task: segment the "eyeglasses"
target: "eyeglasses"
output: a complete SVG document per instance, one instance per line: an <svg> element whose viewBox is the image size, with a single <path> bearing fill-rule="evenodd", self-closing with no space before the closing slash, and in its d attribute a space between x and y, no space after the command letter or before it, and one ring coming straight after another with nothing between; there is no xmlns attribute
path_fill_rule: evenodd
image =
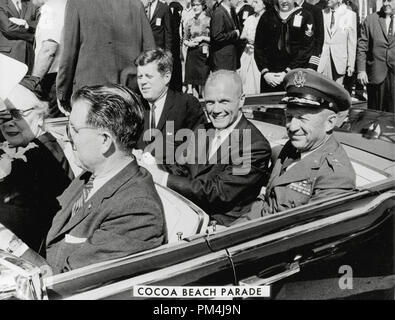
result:
<svg viewBox="0 0 395 320"><path fill-rule="evenodd" d="M70 141L71 146L74 151L76 150L74 142L70 131L70 127L72 127L72 128L75 133L75 134L79 134L79 130L80 131L84 129L96 129L98 128L88 127L82 127L77 129L70 125L70 123L69 122L66 126L66 133L69 143Z"/></svg>
<svg viewBox="0 0 395 320"><path fill-rule="evenodd" d="M0 124L2 124L6 122L13 120L11 119L17 120L21 120L26 114L27 113L36 108L30 108L25 110L15 109L9 109L1 111L0 112Z"/></svg>

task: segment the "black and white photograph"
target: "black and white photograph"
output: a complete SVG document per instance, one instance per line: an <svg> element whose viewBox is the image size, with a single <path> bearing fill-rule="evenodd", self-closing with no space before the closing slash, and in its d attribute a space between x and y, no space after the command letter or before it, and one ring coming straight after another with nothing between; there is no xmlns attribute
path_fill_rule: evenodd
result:
<svg viewBox="0 0 395 320"><path fill-rule="evenodd" d="M129 300L144 319L195 319L200 318L237 319L279 300L334 301L395 300L395 115L395 0L0 0L0 301L31 300Z"/></svg>

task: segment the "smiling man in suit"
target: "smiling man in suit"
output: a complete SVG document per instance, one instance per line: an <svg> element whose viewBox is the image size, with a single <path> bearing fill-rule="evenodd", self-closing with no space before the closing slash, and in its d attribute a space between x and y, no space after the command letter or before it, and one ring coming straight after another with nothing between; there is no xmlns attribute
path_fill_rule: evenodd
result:
<svg viewBox="0 0 395 320"><path fill-rule="evenodd" d="M127 89L117 85L86 87L82 88L73 95L71 112L68 127L68 135L77 162L85 171L75 179L59 198L61 209L54 218L46 240L46 260L30 249L10 231L0 224L0 248L35 264L48 272L59 273L107 260L122 257L159 246L166 241L166 228L162 204L153 183L151 175L143 168L139 166L131 154L143 125L143 107L137 96Z"/></svg>
<svg viewBox="0 0 395 320"><path fill-rule="evenodd" d="M172 56L170 52L159 48L143 52L136 60L137 70L138 75L137 80L140 91L147 104L147 108L144 115L144 128L143 133L138 141L137 148L151 152L160 163L174 163L174 159L176 148L184 141L175 141L175 135L181 129L193 129L200 124L206 121L203 110L198 100L191 95L173 91L169 87L173 66Z"/></svg>
<svg viewBox="0 0 395 320"><path fill-rule="evenodd" d="M28 73L31 73L34 62L34 53L33 46L35 30L38 22L39 8L30 1L28 0L0 0L0 53L8 56L26 64L29 69Z"/></svg>
<svg viewBox="0 0 395 320"><path fill-rule="evenodd" d="M233 70L237 70L240 66L240 62L238 58L238 49L240 33L238 18L230 0L222 0L222 1L213 12L210 23L211 43L211 65L213 72L220 69Z"/></svg>
<svg viewBox="0 0 395 320"><path fill-rule="evenodd" d="M209 214L211 219L216 221L221 225L228 226L248 212L253 201L266 181L268 174L268 166L271 154L271 149L269 143L256 127L243 116L242 109L245 99L242 89L242 81L235 71L225 70L219 70L208 77L205 87L204 95L208 116L212 122L198 126L185 146L185 153L180 154L176 164L172 165L159 166L151 161L145 161L143 156L140 163L150 171L153 176L155 182L169 187L195 203Z"/></svg>

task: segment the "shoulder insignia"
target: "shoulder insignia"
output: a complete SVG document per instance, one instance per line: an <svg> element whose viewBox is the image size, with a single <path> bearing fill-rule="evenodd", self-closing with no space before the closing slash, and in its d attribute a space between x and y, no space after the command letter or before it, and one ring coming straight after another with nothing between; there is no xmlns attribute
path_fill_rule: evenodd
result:
<svg viewBox="0 0 395 320"><path fill-rule="evenodd" d="M307 24L307 30L306 28L305 34L309 37L313 36L314 33L313 32L312 27L313 29L313 24Z"/></svg>

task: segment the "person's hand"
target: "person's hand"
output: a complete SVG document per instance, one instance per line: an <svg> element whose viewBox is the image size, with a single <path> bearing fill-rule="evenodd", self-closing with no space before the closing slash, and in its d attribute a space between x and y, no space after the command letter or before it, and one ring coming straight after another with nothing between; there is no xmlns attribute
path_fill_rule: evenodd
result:
<svg viewBox="0 0 395 320"><path fill-rule="evenodd" d="M155 159L150 153L146 152L141 155L140 160L138 163L141 167L143 167L150 172L153 178L154 182L158 183L159 184L164 185L166 184L165 177L167 173L161 170L158 166Z"/></svg>
<svg viewBox="0 0 395 320"><path fill-rule="evenodd" d="M190 40L188 43L188 46L192 48L196 47L196 45L197 47L199 43L194 39L195 40Z"/></svg>
<svg viewBox="0 0 395 320"><path fill-rule="evenodd" d="M281 83L280 81L279 83L279 76L274 73L270 72L267 72L264 76L264 81L265 79L266 83L272 87L275 87Z"/></svg>
<svg viewBox="0 0 395 320"><path fill-rule="evenodd" d="M281 84L283 81L286 74L286 72L278 72L280 73L275 73L275 78L277 85Z"/></svg>
<svg viewBox="0 0 395 320"><path fill-rule="evenodd" d="M12 239L16 237L14 233L12 232L2 224L0 222L0 250L2 250L7 251L7 250Z"/></svg>
<svg viewBox="0 0 395 320"><path fill-rule="evenodd" d="M357 76L357 80L363 85L365 85L369 83L367 73L364 71L360 71Z"/></svg>
<svg viewBox="0 0 395 320"><path fill-rule="evenodd" d="M346 72L348 77L351 77L354 72L354 69L351 67L347 67L347 68Z"/></svg>
<svg viewBox="0 0 395 320"><path fill-rule="evenodd" d="M27 30L29 28L28 24L26 20L13 17L10 17L9 20L13 23L20 26L24 26Z"/></svg>

